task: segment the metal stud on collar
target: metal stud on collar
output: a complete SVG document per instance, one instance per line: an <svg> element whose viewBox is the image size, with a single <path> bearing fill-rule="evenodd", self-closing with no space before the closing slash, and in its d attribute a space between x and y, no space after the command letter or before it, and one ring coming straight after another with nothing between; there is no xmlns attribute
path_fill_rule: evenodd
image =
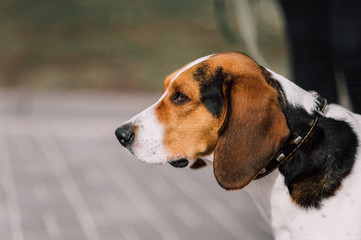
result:
<svg viewBox="0 0 361 240"><path fill-rule="evenodd" d="M261 170L259 174L265 174L267 171L265 168Z"/></svg>
<svg viewBox="0 0 361 240"><path fill-rule="evenodd" d="M298 145L299 144L301 143L302 139L301 135L300 137L299 135L293 142L293 143Z"/></svg>
<svg viewBox="0 0 361 240"><path fill-rule="evenodd" d="M322 117L325 117L325 115L323 111L318 108L317 108L315 112L317 114Z"/></svg>
<svg viewBox="0 0 361 240"><path fill-rule="evenodd" d="M275 159L279 162L281 161L286 157L284 153L282 153Z"/></svg>

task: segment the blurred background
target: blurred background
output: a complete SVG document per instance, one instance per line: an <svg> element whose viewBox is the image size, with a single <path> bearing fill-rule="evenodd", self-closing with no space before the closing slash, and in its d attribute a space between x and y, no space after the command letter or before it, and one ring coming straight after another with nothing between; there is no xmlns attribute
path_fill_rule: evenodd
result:
<svg viewBox="0 0 361 240"><path fill-rule="evenodd" d="M243 191L227 192L221 189L215 181L211 167L196 171L175 169L170 166L147 165L137 161L120 146L114 135L114 130L122 123L160 97L164 77L190 61L212 53L231 51L242 51L254 58L261 64L287 76L289 67L282 15L277 1L261 0L196 0L108 0L104 1L86 0L51 1L47 0L1 0L0 5L0 233L0 239L27 240L59 239L63 240L154 239L226 239L272 239L269 229L250 199Z"/></svg>
<svg viewBox="0 0 361 240"><path fill-rule="evenodd" d="M201 0L197 1L161 0L108 0L104 1L86 0L53 1L41 0L1 0L0 5L1 36L0 45L0 83L2 87L19 87L37 89L53 89L138 90L159 90L162 86L162 81L165 76L193 59L216 52L241 51L251 54L244 39L250 34L259 36L255 39L259 50L267 60L270 66L285 73L287 67L285 42L283 36L283 25L278 11L277 1L254 0L244 6L237 3L246 1ZM240 25L237 20L244 20Z"/></svg>

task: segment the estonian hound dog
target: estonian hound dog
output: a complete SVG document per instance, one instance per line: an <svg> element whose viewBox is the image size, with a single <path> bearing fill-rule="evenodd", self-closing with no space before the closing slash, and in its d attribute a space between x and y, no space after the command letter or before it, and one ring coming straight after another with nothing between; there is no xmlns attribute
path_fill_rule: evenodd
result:
<svg viewBox="0 0 361 240"><path fill-rule="evenodd" d="M277 240L290 239L304 240L309 239L361 239L361 157L360 153L361 117L336 104L327 104L326 100L314 92L307 92L285 78L259 65L249 57L241 53L233 52L206 56L196 60L174 72L165 79L163 94L157 102L116 129L116 135L121 144L125 147L137 158L148 163L169 163L175 167L200 168L208 162L212 162L215 177L220 186L228 190L237 190L245 187L254 200L264 218L268 221Z"/></svg>

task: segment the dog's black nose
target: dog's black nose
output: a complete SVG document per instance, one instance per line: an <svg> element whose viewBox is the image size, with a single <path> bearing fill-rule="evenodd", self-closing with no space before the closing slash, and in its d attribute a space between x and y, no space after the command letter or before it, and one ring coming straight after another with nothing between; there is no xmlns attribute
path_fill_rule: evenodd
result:
<svg viewBox="0 0 361 240"><path fill-rule="evenodd" d="M134 140L135 134L133 131L132 125L130 124L126 124L116 129L115 134L118 140L121 144L122 146L127 147L132 144Z"/></svg>

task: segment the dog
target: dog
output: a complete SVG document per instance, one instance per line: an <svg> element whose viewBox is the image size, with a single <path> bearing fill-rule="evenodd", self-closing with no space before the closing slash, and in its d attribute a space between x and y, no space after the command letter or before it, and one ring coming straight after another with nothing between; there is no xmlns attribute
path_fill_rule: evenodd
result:
<svg viewBox="0 0 361 240"><path fill-rule="evenodd" d="M196 60L181 68L165 78L163 94L157 102L116 129L115 134L120 143L125 147L137 158L145 162L158 164L169 163L175 167L189 167L195 170L212 162L215 177L220 186L227 190L236 190L244 188L251 195L262 215L271 226L275 239L279 240L290 239L304 240L313 239L361 239L361 157L360 152L361 116L350 111L336 104L328 104L326 100L314 92L307 92L281 75L259 65L247 55L237 52L211 54Z"/></svg>

